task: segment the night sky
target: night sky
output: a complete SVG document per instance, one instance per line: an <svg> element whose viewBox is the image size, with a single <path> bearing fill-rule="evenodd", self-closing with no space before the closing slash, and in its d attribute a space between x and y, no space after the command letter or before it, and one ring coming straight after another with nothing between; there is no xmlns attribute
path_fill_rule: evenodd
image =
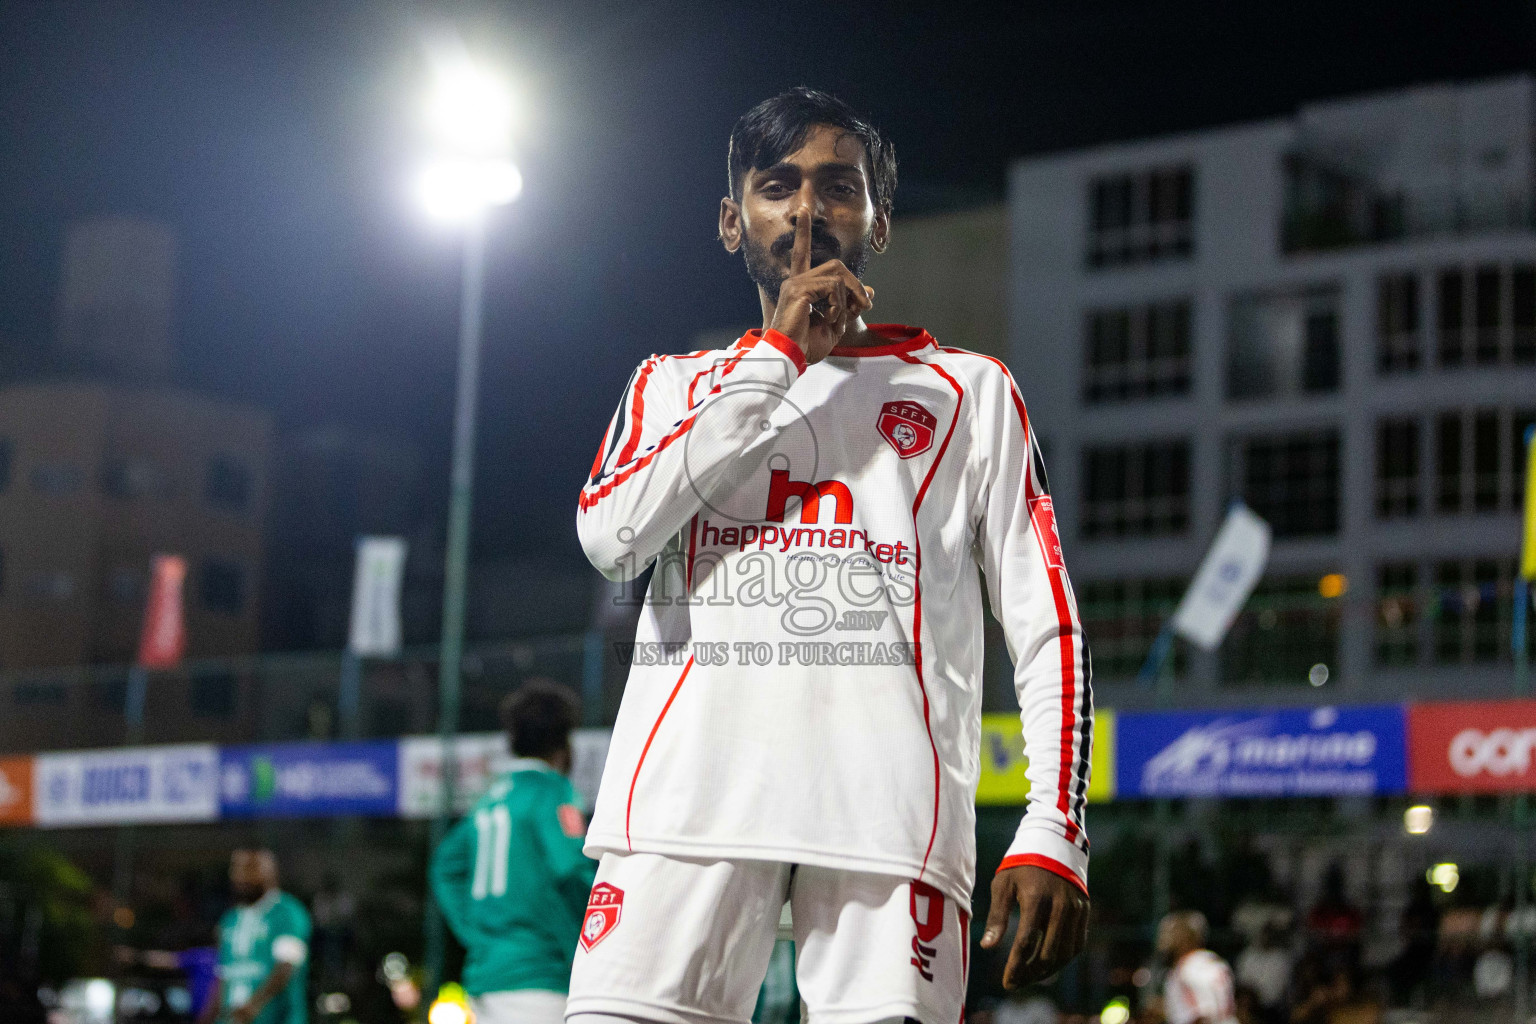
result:
<svg viewBox="0 0 1536 1024"><path fill-rule="evenodd" d="M272 409L285 428L336 422L415 437L440 471L427 484L445 503L458 292L456 239L422 219L404 191L423 146L411 106L423 78L421 37L450 18L474 50L517 78L531 111L516 142L526 193L497 217L490 245L476 552L580 560L573 524L576 493L625 378L646 353L684 349L696 331L754 321L757 301L739 265L713 241L728 130L759 99L798 83L832 90L866 112L893 137L900 162L897 216L1001 199L1006 162L1024 154L1288 113L1303 101L1413 83L1504 74L1536 65L1536 5L1528 2L1111 2L1040 0L1010 5L682 2L428 4L6 0L0 21L0 356L25 366L50 342L63 227L77 217L119 212L162 219L179 231L178 383Z"/></svg>

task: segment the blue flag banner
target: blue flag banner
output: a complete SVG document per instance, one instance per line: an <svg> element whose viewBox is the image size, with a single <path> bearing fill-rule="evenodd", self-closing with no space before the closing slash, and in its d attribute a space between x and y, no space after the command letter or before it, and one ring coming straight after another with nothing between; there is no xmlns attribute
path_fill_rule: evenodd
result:
<svg viewBox="0 0 1536 1024"><path fill-rule="evenodd" d="M328 743L293 743L228 747L221 749L219 783L222 818L297 817L348 815L392 816L397 812L398 744L393 740Z"/></svg>
<svg viewBox="0 0 1536 1024"><path fill-rule="evenodd" d="M1117 724L1117 780L1119 797L1260 797L1382 795L1406 791L1406 721L1402 706L1378 705L1270 710L1135 713L1121 712Z"/></svg>

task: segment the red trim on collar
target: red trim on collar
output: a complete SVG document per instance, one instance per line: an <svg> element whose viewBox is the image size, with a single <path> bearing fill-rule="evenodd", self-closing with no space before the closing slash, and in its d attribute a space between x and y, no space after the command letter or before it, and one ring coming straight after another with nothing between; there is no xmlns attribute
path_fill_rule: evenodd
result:
<svg viewBox="0 0 1536 1024"><path fill-rule="evenodd" d="M889 344L870 346L853 346L841 345L834 348L829 355L839 357L865 357L888 356L910 353L937 343L924 329L897 324L868 324L868 331L888 340Z"/></svg>

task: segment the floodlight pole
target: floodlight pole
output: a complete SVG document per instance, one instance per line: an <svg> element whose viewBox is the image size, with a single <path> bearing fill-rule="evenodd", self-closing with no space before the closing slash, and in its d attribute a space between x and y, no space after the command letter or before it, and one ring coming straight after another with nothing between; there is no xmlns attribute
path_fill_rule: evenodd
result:
<svg viewBox="0 0 1536 1024"><path fill-rule="evenodd" d="M465 225L457 378L439 670L439 708L438 731L441 748L441 798L432 822L429 858L445 838L454 813L456 782L454 739L458 730L474 467L475 433L483 310L485 214L483 210ZM445 922L435 901L429 879L425 899L425 983L423 993L429 1001L435 997L442 981L446 954Z"/></svg>
<svg viewBox="0 0 1536 1024"><path fill-rule="evenodd" d="M1529 696L1529 641L1527 624L1529 615L1531 582L1528 578L1532 548L1536 543L1536 424L1526 428L1523 438L1526 498L1525 521L1523 525L1522 556L1514 584L1511 642L1514 665L1514 694L1517 699ZM1529 854L1531 820L1528 794L1523 792L1515 795L1514 808L1518 853L1516 861L1516 921L1515 1021L1519 1024L1527 1024L1529 1017L1530 979L1530 956L1529 901L1532 878Z"/></svg>

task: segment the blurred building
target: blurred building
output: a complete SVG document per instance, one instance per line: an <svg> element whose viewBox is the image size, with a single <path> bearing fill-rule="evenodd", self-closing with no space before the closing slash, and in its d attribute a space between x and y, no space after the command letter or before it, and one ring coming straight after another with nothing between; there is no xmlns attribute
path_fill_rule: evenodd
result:
<svg viewBox="0 0 1536 1024"><path fill-rule="evenodd" d="M8 745L23 736L34 749L120 740L123 681L118 677L88 686L34 670L68 666L127 665L136 654L152 555L171 552L186 558L185 617L189 660L254 654L259 646L264 530L273 424L267 412L171 387L171 314L174 297L174 236L162 225L116 218L71 227L61 277L58 330L52 365L0 392L0 668L12 681L0 694ZM243 705L244 683L229 672L187 676L155 688L148 711L233 723Z"/></svg>
<svg viewBox="0 0 1536 1024"><path fill-rule="evenodd" d="M1276 538L1269 573L1216 656L1180 651L1178 700L1188 704L1326 699L1351 701L1508 693L1512 582L1519 541L1519 438L1536 417L1536 83L1525 77L1428 87L1306 106L1289 118L1020 160L1009 178L1011 362L1045 443L1056 510L1091 638L1100 702L1124 708L1149 701L1150 693L1125 685L1194 570L1232 498L1241 498L1272 524Z"/></svg>

